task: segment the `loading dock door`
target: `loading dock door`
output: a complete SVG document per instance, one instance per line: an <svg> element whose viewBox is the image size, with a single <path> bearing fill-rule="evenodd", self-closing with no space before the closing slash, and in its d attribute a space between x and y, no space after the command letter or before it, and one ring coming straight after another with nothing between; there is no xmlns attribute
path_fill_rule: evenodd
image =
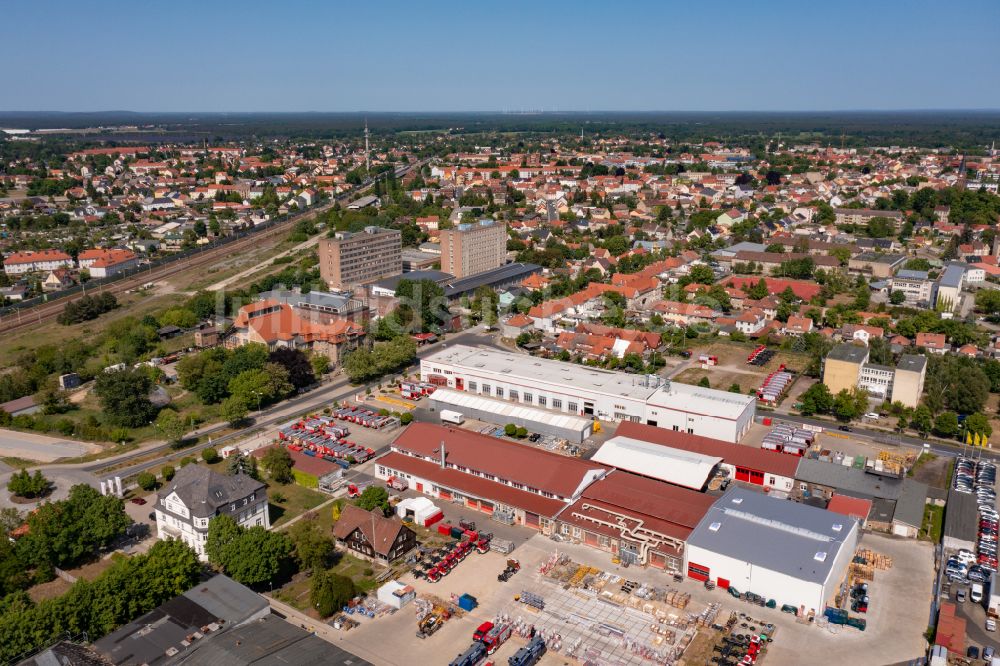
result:
<svg viewBox="0 0 1000 666"><path fill-rule="evenodd" d="M584 415L594 415L594 404L591 402L584 402L584 406L583 411Z"/></svg>
<svg viewBox="0 0 1000 666"><path fill-rule="evenodd" d="M718 577L717 582L718 587L725 589L728 589L730 585L729 580L724 578Z"/></svg>

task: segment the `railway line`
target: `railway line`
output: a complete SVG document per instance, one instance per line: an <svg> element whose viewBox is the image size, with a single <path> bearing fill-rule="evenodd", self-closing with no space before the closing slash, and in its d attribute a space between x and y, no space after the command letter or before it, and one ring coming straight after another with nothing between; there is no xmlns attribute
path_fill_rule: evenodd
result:
<svg viewBox="0 0 1000 666"><path fill-rule="evenodd" d="M262 241L287 232L298 222L328 211L336 204L352 200L372 187L380 176L327 203L277 223L265 229L252 232L239 239L198 252L187 258L172 262L96 287L93 292L119 294L151 282L155 282L192 269L213 264L219 260L247 248L257 246ZM43 304L8 313L0 318L0 334L13 332L41 325L58 317L67 303L82 294L73 294L55 298ZM396 169L397 177L415 167L419 169L423 162Z"/></svg>

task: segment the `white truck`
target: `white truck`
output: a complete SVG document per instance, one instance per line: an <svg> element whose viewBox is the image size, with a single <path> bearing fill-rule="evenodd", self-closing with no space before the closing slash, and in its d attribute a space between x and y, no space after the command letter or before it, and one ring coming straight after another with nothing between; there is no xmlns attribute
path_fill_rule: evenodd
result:
<svg viewBox="0 0 1000 666"><path fill-rule="evenodd" d="M465 421L463 415L459 412L451 410L441 410L440 414L440 418L442 422L457 424L461 424Z"/></svg>
<svg viewBox="0 0 1000 666"><path fill-rule="evenodd" d="M982 584L977 582L973 582L971 586L970 595L970 600L974 603L978 604L982 604L984 596L984 588Z"/></svg>

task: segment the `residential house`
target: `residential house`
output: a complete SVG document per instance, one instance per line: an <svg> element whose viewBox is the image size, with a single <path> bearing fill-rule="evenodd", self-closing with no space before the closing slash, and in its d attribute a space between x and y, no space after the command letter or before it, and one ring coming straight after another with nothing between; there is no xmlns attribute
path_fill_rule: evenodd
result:
<svg viewBox="0 0 1000 666"><path fill-rule="evenodd" d="M915 346L924 348L928 351L935 354L944 354L951 349L947 343L945 334L920 332L916 334Z"/></svg>
<svg viewBox="0 0 1000 666"><path fill-rule="evenodd" d="M416 533L396 517L386 518L378 507L370 512L352 504L346 504L337 522L334 526L333 532L339 543L363 558L387 564L392 563L407 554L417 546Z"/></svg>

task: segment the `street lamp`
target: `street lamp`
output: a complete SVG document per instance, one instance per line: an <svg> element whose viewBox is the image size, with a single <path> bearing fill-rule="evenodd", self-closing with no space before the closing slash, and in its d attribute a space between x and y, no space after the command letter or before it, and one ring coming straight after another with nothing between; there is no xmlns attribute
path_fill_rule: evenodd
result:
<svg viewBox="0 0 1000 666"><path fill-rule="evenodd" d="M258 405L257 414L259 418L261 411L261 399L262 393L259 391L254 390L256 391L252 391L257 397L257 401Z"/></svg>

